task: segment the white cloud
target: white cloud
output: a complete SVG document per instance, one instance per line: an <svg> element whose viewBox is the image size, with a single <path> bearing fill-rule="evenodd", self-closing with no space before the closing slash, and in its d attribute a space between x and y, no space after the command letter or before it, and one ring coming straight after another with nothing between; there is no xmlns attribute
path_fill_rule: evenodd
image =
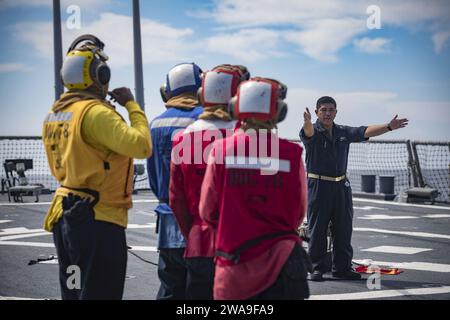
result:
<svg viewBox="0 0 450 320"><path fill-rule="evenodd" d="M421 140L435 140L450 141L450 129L448 121L450 118L450 101L439 102L433 101L392 101L386 105L387 108L393 115L398 114L409 119L409 126L403 130L393 132L393 137L402 139Z"/></svg>
<svg viewBox="0 0 450 320"><path fill-rule="evenodd" d="M348 44L348 43L354 36L363 32L366 30L365 21L354 19L326 19L322 20L318 20L308 23L303 31L288 31L284 33L285 38L290 42L298 45L305 54L317 60L329 62L334 62L337 60L336 53Z"/></svg>
<svg viewBox="0 0 450 320"><path fill-rule="evenodd" d="M41 6L51 6L53 1L49 0L2 0L0 3L0 9L11 7L28 6L34 6L32 7Z"/></svg>
<svg viewBox="0 0 450 320"><path fill-rule="evenodd" d="M81 34L88 33L92 33L98 36L106 45L105 50L110 57L111 65L118 67L133 65L133 36L132 17L128 16L111 13L101 13L99 19L75 32L66 30L64 35L66 39L72 39ZM173 28L168 25L148 19L141 19L142 54L144 63L154 63L184 59L189 46L187 40L188 37L193 34L192 30L187 28L183 29L179 29Z"/></svg>
<svg viewBox="0 0 450 320"><path fill-rule="evenodd" d="M260 0L256 1L238 0L218 0L215 8L209 12L202 11L199 16L206 18L211 18L221 24L229 25L238 27L247 26L280 25L286 24L300 26L311 20L347 16L349 12L353 15L357 13L359 8L361 8L360 12L365 12L359 4L357 3L350 6L342 0L325 0L316 2L305 0Z"/></svg>
<svg viewBox="0 0 450 320"><path fill-rule="evenodd" d="M438 32L432 36L432 40L434 45L434 51L437 53L441 53L443 50L446 43L449 38L450 40L450 30L448 31Z"/></svg>
<svg viewBox="0 0 450 320"><path fill-rule="evenodd" d="M303 108L308 107L312 113L315 109L315 105L318 98L325 95L332 96L336 101L339 112L347 112L352 113L357 112L361 112L366 106L371 107L374 105L382 106L396 98L398 94L387 91L353 91L349 92L331 91L332 92L316 89L306 89L295 88L289 89L287 101L291 105L291 101L295 101L295 105L299 102L304 105Z"/></svg>
<svg viewBox="0 0 450 320"><path fill-rule="evenodd" d="M0 64L0 73L17 72L17 71L22 72L27 72L31 70L32 69L28 66L21 63L7 63L5 64Z"/></svg>
<svg viewBox="0 0 450 320"><path fill-rule="evenodd" d="M250 25L257 26L287 24L300 26L313 20L322 19L333 19L350 18L365 19L369 16L366 12L367 7L371 5L380 6L382 23L404 26L435 20L448 20L450 12L450 2L446 0L364 0L354 1L350 6L347 0L325 0L321 1L299 0L260 0L256 1L238 0L217 0L214 9L208 12L202 11L200 16L204 18L212 18L221 24L230 25Z"/></svg>
<svg viewBox="0 0 450 320"><path fill-rule="evenodd" d="M282 35L283 39L299 47L299 51L317 60L334 63L337 59L336 53L348 44L354 36L367 31L365 20L367 16L365 12L365 7L360 4L349 6L342 1L329 0L317 2L298 0L266 0L256 1L234 0L219 0L214 10L208 13L203 12L201 16L212 18L221 24L231 27L266 26L277 26L284 25L290 27L285 31L272 30ZM269 50L276 51L277 47L271 46ZM221 40L225 41L229 38L222 35ZM275 42L267 42L273 46ZM243 34L242 29L237 35ZM275 45L282 43L278 40ZM266 28L266 33L271 29Z"/></svg>
<svg viewBox="0 0 450 320"><path fill-rule="evenodd" d="M396 0L362 0L350 5L344 0L326 0L318 2L303 0L261 0L257 1L237 0L216 0L212 11L195 13L195 15L213 19L226 29L244 28L237 31L223 32L202 40L206 45L208 52L225 54L238 59L247 61L286 56L280 47L287 42L296 45L301 53L319 61L334 62L338 60L338 54L340 50L353 42L358 50L369 53L389 52L389 42L383 38L354 40L359 36L371 32L366 26L367 13L366 9L370 4L380 5L382 26L389 25L423 29L425 24L433 24L433 31L429 25L426 29L434 33L433 40L435 52L440 52L449 38L448 29L441 29L449 23L450 1L442 0L411 0L407 2ZM200 48L200 41L188 41L193 32L190 28L179 29L153 20L141 19L144 62L148 63L181 60L190 56L194 49ZM132 43L132 20L130 16L107 13L101 13L98 19L90 23L83 22L81 32L64 31L64 39L72 39L76 35L89 32L99 35L106 44L111 56L111 62L119 66L131 65L132 60L129 53ZM52 51L51 23L22 23L20 38L32 43L37 50L49 57ZM62 0L62 7L72 4L100 8L113 4L117 0ZM28 1L24 0L4 0L0 6L51 6L51 0ZM68 40L63 45L68 46Z"/></svg>
<svg viewBox="0 0 450 320"><path fill-rule="evenodd" d="M286 120L279 124L280 136L288 138L298 139L298 133L303 123L303 112L307 106L313 116L313 122L317 118L314 113L316 100L321 96L328 95L334 97L337 102L338 112L336 118L336 123L345 125L356 126L388 123L397 113L400 117L408 118L410 124L404 129L395 131L384 136L387 139L435 140L441 140L446 141L450 140L450 129L448 125L448 119L450 119L450 101L439 102L431 101L412 101L400 100L396 92L382 91L370 91L330 92L319 89L311 88L307 89L293 88L288 91L287 101L289 110Z"/></svg>
<svg viewBox="0 0 450 320"><path fill-rule="evenodd" d="M239 0L217 0L215 6L212 10L199 12L191 15L211 19L223 27L232 28L288 26L290 30L286 31L286 39L300 47L300 51L311 57L322 61L333 62L337 60L337 54L340 49L351 43L355 36L370 32L365 25L369 16L366 12L367 6L376 5L380 7L382 29L385 25L394 25L414 31L420 30L434 33L433 40L436 51L440 50L448 38L443 31L448 30L450 23L450 1L446 0L360 0L349 5L347 0L326 0L322 1L294 0L261 0L257 1ZM378 39L370 44L370 53L387 51L387 44L381 44Z"/></svg>
<svg viewBox="0 0 450 320"><path fill-rule="evenodd" d="M278 45L280 38L279 34L275 31L264 29L246 29L235 33L225 34L221 34L211 37L206 40L208 52L226 54L243 61L248 62L252 62L275 56L282 56L283 54L276 49Z"/></svg>
<svg viewBox="0 0 450 320"><path fill-rule="evenodd" d="M447 0L410 0L406 1L400 0L386 0L374 1L368 0L368 2L374 2L374 4L378 4L381 10L381 15L382 23L390 24L400 26L404 26L416 28L421 27L419 24L436 21L443 22L448 21L450 14L450 2Z"/></svg>
<svg viewBox="0 0 450 320"><path fill-rule="evenodd" d="M16 24L14 29L17 37L23 42L31 45L41 56L44 56L49 58L53 58L53 32L52 23L48 22L25 22Z"/></svg>
<svg viewBox="0 0 450 320"><path fill-rule="evenodd" d="M436 126L445 126L450 140L450 127L448 126L448 122L450 118L450 102L448 101L437 102L431 101L393 101L388 104L389 109L395 114L397 113L406 115L412 119L416 119L418 123L421 122L429 124L431 126L427 129L431 130L433 125Z"/></svg>
<svg viewBox="0 0 450 320"><path fill-rule="evenodd" d="M0 3L0 9L3 9L13 7L52 7L53 3L52 0L2 0ZM61 0L61 6L62 10L67 7L71 5L76 5L82 8L88 8L90 9L95 8L102 7L109 4L113 4L116 0L94 0L96 1L88 0Z"/></svg>
<svg viewBox="0 0 450 320"><path fill-rule="evenodd" d="M382 38L373 38L363 37L365 38L358 39L353 42L358 51L359 51L371 54L384 53L390 52L390 45L392 41L392 39Z"/></svg>
<svg viewBox="0 0 450 320"><path fill-rule="evenodd" d="M105 44L105 51L109 56L111 65L117 67L129 66L133 64L133 43L132 16L120 15L112 13L102 13L98 19L88 24L84 24L80 30L70 30L66 28L65 24L62 24L63 36L63 50L65 51L75 37L87 33L92 33L99 37ZM177 61L181 59L185 59L189 51L193 46L188 41L189 37L193 34L193 30L186 28L182 29L178 29L162 23L147 19L141 19L141 29L143 56L144 63L154 63L170 61ZM17 24L15 28L18 38L24 42L30 44L43 56L52 60L53 54L53 35L52 23L48 22L39 22L33 23L28 22Z"/></svg>

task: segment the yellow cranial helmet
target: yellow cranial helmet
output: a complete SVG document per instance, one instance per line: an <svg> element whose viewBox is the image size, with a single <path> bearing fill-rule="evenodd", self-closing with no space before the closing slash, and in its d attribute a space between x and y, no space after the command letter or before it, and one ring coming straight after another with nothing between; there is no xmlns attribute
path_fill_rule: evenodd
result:
<svg viewBox="0 0 450 320"><path fill-rule="evenodd" d="M109 82L111 74L110 69L106 63L108 59L107 55L103 52L104 44L97 37L90 35L83 35L74 40L74 41L69 48L61 69L61 78L65 87L69 89L88 89L92 84L96 83L100 85L105 85ZM81 47L77 47L80 43L84 43Z"/></svg>

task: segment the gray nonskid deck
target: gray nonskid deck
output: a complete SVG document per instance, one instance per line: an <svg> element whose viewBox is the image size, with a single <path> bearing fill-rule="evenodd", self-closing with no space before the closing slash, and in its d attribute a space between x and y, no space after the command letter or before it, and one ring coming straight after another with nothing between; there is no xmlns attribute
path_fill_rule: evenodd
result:
<svg viewBox="0 0 450 320"><path fill-rule="evenodd" d="M377 289L376 279L357 281L337 280L326 274L327 281L319 283L309 282L312 299L450 299L450 256L449 252L450 236L450 207L437 205L428 206L400 204L362 199L354 199L354 231L353 236L354 260L360 261L369 259L376 263L396 265L405 271L399 275L382 275ZM43 195L40 203L33 203L32 197L26 197L24 204L9 204L6 196L0 196L0 263L2 267L0 274L0 299L15 298L50 299L59 299L58 267L55 260L29 266L28 261L55 254L51 233L42 231L42 223L52 197ZM153 211L158 202L151 193L140 192L134 199L134 205L129 214L129 227L127 231L127 244L133 247L135 253L150 261L157 262L155 223L156 219ZM124 299L155 299L159 284L155 266L143 262L130 253L128 260ZM363 275L366 280L370 275Z"/></svg>

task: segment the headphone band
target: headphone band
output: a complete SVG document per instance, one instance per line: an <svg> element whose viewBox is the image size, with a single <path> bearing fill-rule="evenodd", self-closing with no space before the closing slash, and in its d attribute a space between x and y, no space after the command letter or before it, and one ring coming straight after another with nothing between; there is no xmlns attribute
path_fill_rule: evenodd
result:
<svg viewBox="0 0 450 320"><path fill-rule="evenodd" d="M73 50L81 43L85 41L89 41L89 42L100 50L103 51L105 44L99 39L93 35L89 34L85 34L78 37L73 41L69 48L67 53L68 53Z"/></svg>

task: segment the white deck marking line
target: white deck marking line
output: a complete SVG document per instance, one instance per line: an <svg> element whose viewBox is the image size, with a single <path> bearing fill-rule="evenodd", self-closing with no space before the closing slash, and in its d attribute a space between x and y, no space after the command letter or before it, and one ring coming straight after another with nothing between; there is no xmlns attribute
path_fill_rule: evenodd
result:
<svg viewBox="0 0 450 320"><path fill-rule="evenodd" d="M376 261L372 261L370 264L380 266L386 266L394 268L398 268L408 270L424 271L433 272L450 273L450 265L448 264L429 263L425 262L398 262ZM364 259L362 260L353 260L354 262L359 263L363 263Z"/></svg>
<svg viewBox="0 0 450 320"><path fill-rule="evenodd" d="M57 265L59 263L58 259L51 259L53 260L39 261L38 260L37 264L42 264Z"/></svg>
<svg viewBox="0 0 450 320"><path fill-rule="evenodd" d="M361 292L347 293L335 294L313 295L308 300L351 300L383 298L405 296L426 295L441 294L450 293L450 286L439 286L441 287L423 288L415 288L392 290L377 290Z"/></svg>
<svg viewBox="0 0 450 320"><path fill-rule="evenodd" d="M46 231L42 231L44 232L31 233L27 234L15 235L0 237L0 241L5 241L18 239L25 238L41 236L51 235L53 234Z"/></svg>
<svg viewBox="0 0 450 320"><path fill-rule="evenodd" d="M402 206L411 207L422 208L426 208L443 210L450 211L450 207L441 206L429 205L423 205L407 203L403 203L388 201L377 200L360 198L356 197L353 197L353 201L356 202L367 202L371 203L387 205Z"/></svg>
<svg viewBox="0 0 450 320"><path fill-rule="evenodd" d="M407 203L402 203L386 201L378 200L366 199L354 197L353 200L355 202L366 202L378 204L388 205L401 206L421 208L426 208L450 211L450 207L439 206L431 205L422 205ZM0 206L31 206L46 205L50 205L52 202L31 202L29 203L0 203ZM156 199L137 199L132 201L134 203L156 203L160 202Z"/></svg>
<svg viewBox="0 0 450 320"><path fill-rule="evenodd" d="M23 227L14 227L16 228L12 228L0 229L3 231L0 231L0 236L9 235L22 234L26 234L40 232L45 231L42 229L30 229Z"/></svg>
<svg viewBox="0 0 450 320"><path fill-rule="evenodd" d="M450 214L430 214L418 216L401 216L391 215L377 214L373 214L371 215L365 215L362 217L358 217L358 219L375 220L386 220L407 219L412 219L427 218L431 219L444 218L450 218Z"/></svg>
<svg viewBox="0 0 450 320"><path fill-rule="evenodd" d="M46 300L43 298L32 298L20 297L4 296L0 296L0 300Z"/></svg>
<svg viewBox="0 0 450 320"><path fill-rule="evenodd" d="M370 252L391 253L400 254L416 254L422 252L428 251L432 251L434 249L424 248L409 247L395 246L377 246L379 247L374 247L366 249L361 250L361 251Z"/></svg>
<svg viewBox="0 0 450 320"><path fill-rule="evenodd" d="M0 245L20 246L42 247L53 248L54 248L54 244L52 243L34 242L30 242L12 241L0 241Z"/></svg>
<svg viewBox="0 0 450 320"><path fill-rule="evenodd" d="M148 211L136 209L135 210L134 208L129 211L130 214L139 214L147 216L156 216L156 213L153 211Z"/></svg>
<svg viewBox="0 0 450 320"><path fill-rule="evenodd" d="M358 217L358 219L371 220L388 220L407 219L417 219L420 217L408 216L395 216L380 214L374 214L372 215L366 215L362 217Z"/></svg>
<svg viewBox="0 0 450 320"><path fill-rule="evenodd" d="M24 206L32 206L45 205L49 205L52 203L50 202L40 202L36 203L32 202L34 203L0 203L0 206L19 206L17 207ZM138 200L133 200L133 203L157 203L160 202L156 199L147 199L149 200L141 199L136 199Z"/></svg>
<svg viewBox="0 0 450 320"><path fill-rule="evenodd" d="M13 220L0 220L0 224L3 223L13 222L11 221Z"/></svg>
<svg viewBox="0 0 450 320"><path fill-rule="evenodd" d="M428 214L421 217L425 218L450 218L450 214Z"/></svg>
<svg viewBox="0 0 450 320"><path fill-rule="evenodd" d="M158 252L157 247L149 246L130 246L132 251L139 251L154 252Z"/></svg>
<svg viewBox="0 0 450 320"><path fill-rule="evenodd" d="M53 243L33 242L10 241L0 241L0 245L21 246L41 247L54 248L54 244ZM152 246L131 246L131 250L134 251L142 251L153 252L157 252L157 248Z"/></svg>
<svg viewBox="0 0 450 320"><path fill-rule="evenodd" d="M145 224L128 224L127 229L133 229L150 228L154 228L156 227L156 223L149 223Z"/></svg>
<svg viewBox="0 0 450 320"><path fill-rule="evenodd" d="M155 199L147 199L149 200L143 199L136 199L138 200L133 200L133 203L159 203L159 200Z"/></svg>
<svg viewBox="0 0 450 320"><path fill-rule="evenodd" d="M49 205L52 203L50 202L40 202L34 203L36 202L24 203L18 203L12 202L14 203L0 203L0 206L30 206L45 205Z"/></svg>
<svg viewBox="0 0 450 320"><path fill-rule="evenodd" d="M450 235L437 234L421 232L415 232L397 231L381 229L367 228L355 228L353 229L354 231L371 232L382 233L389 234L404 235L411 236L429 238L435 238L450 239Z"/></svg>
<svg viewBox="0 0 450 320"><path fill-rule="evenodd" d="M370 206L363 206L361 207L357 206L353 206L354 209L369 211L374 210L388 210L387 208L383 208Z"/></svg>

